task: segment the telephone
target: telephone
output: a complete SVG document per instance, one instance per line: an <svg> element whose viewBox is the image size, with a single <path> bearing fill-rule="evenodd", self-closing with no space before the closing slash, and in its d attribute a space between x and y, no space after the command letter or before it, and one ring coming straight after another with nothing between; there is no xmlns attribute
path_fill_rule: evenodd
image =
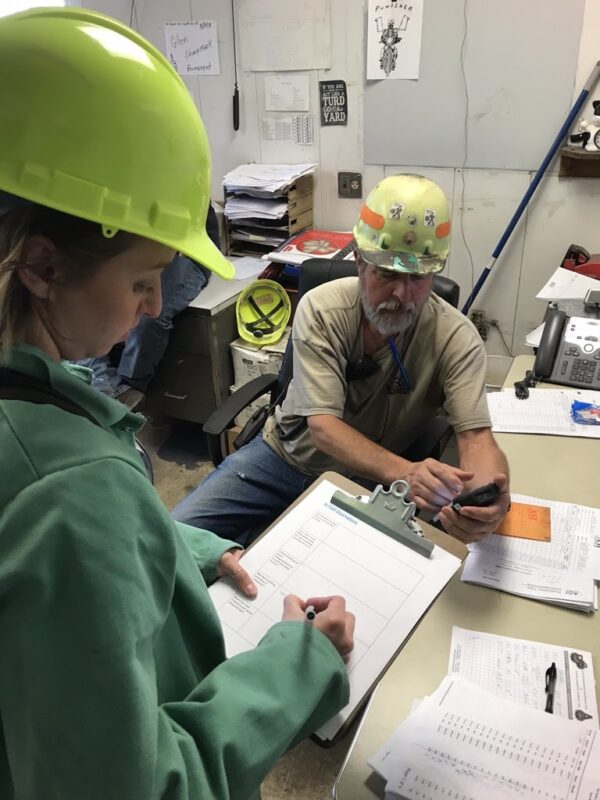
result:
<svg viewBox="0 0 600 800"><path fill-rule="evenodd" d="M533 372L535 379L579 388L600 390L600 319L577 317L568 317L564 311L553 309L547 315L542 336L533 367Z"/></svg>

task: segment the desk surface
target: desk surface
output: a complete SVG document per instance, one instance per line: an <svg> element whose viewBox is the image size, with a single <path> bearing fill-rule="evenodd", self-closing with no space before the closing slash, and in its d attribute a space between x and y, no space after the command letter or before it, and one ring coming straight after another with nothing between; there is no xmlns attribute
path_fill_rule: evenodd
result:
<svg viewBox="0 0 600 800"><path fill-rule="evenodd" d="M453 625L498 634L571 646L592 652L595 664L597 697L600 705L600 613L589 615L514 596L495 590L461 583L458 572L423 619L378 686L336 784L333 795L340 800L373 800L384 797L384 782L370 770L366 762L386 740L409 711L413 699L432 693L447 672L452 629ZM507 455L511 472L511 490L553 500L597 506L598 488L596 463L600 454L599 440L537 435L496 434L497 441ZM528 356L518 356L504 382L507 387L523 376L534 360Z"/></svg>

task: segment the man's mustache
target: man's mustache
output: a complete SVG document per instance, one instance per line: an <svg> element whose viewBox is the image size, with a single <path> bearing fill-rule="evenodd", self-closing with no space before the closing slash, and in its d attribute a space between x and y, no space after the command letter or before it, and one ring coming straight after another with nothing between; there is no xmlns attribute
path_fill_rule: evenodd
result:
<svg viewBox="0 0 600 800"><path fill-rule="evenodd" d="M417 309L415 303L411 302L404 303L397 301L384 301L375 308L375 312L388 312L393 313L404 312L408 313L415 312Z"/></svg>

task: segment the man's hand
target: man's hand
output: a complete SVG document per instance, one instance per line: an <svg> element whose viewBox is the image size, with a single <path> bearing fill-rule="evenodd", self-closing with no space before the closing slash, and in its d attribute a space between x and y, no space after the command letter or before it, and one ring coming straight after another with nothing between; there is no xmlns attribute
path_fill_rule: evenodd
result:
<svg viewBox="0 0 600 800"><path fill-rule="evenodd" d="M459 512L455 512L450 505L444 506L439 513L439 519L447 533L451 534L467 544L476 541L483 539L486 535L495 531L506 514L510 504L510 496L507 476L501 473L494 476L492 480L498 485L500 492L498 499L494 505L483 507L463 506Z"/></svg>
<svg viewBox="0 0 600 800"><path fill-rule="evenodd" d="M287 621L294 620L306 622L305 610L308 605L313 606L316 613L315 617L311 624L322 632L331 642L338 651L343 660L347 662L354 645L353 636L355 624L355 619L354 615L346 611L345 599L339 596L319 597L308 598L305 602L295 595L288 595L284 600L284 611L282 620Z"/></svg>
<svg viewBox="0 0 600 800"><path fill-rule="evenodd" d="M437 511L448 504L454 497L462 492L466 483L474 478L474 473L442 463L432 458L428 458L423 461L412 463L403 476L409 486L408 499L414 501L419 509L431 511Z"/></svg>
<svg viewBox="0 0 600 800"><path fill-rule="evenodd" d="M220 559L217 573L219 576L231 578L239 590L248 597L252 598L257 595L257 588L247 571L240 565L239 561L244 551L240 549L234 549L224 553Z"/></svg>

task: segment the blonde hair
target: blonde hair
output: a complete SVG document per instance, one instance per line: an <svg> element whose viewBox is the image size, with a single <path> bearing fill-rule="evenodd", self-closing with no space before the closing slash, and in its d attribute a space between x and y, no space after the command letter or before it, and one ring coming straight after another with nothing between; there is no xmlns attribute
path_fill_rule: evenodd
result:
<svg viewBox="0 0 600 800"><path fill-rule="evenodd" d="M104 237L100 225L32 203L24 203L16 199L15 207L4 213L0 212L0 363L6 361L11 349L22 342L31 307L31 295L20 279L18 272L22 266L34 266L25 262L25 249L30 236L41 235L47 237L56 246L56 257L52 263L60 272L62 282L84 281L90 278L105 261L127 250L138 237L134 235L120 231L111 239Z"/></svg>

